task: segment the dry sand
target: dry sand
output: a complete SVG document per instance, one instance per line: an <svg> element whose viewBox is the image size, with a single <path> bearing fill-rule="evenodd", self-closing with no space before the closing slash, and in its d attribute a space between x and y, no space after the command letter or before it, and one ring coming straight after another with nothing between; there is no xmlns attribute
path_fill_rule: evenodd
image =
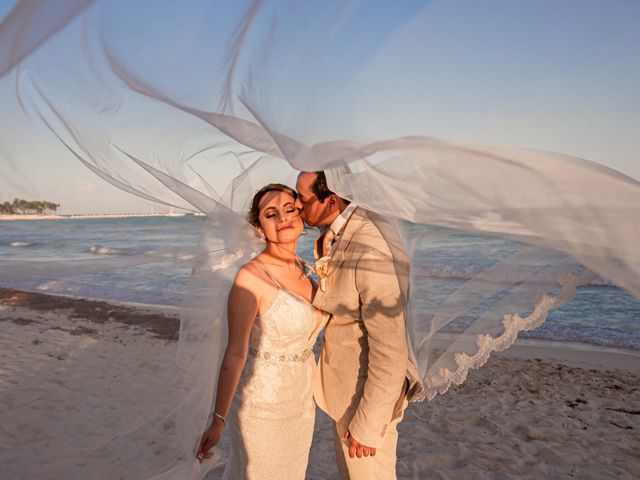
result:
<svg viewBox="0 0 640 480"><path fill-rule="evenodd" d="M640 356L631 352L606 350L583 346L527 342L491 359L486 366L470 375L466 383L429 402L410 405L401 424L398 451L398 478L436 479L640 479ZM38 447L48 448L74 421L83 426L95 422L130 422L162 393L168 381L164 367L173 357L178 325L175 315L106 303L0 289L0 479L48 479L46 466L38 464ZM320 411L317 419L307 479L337 479L334 461L331 423ZM129 418L110 419L107 405L125 398L130 402ZM62 367L71 355L83 355L73 378ZM121 376L120 383L109 382L109 390L102 389L104 371ZM147 380L143 391L131 390L131 379L142 376ZM221 467L211 472L207 479L220 479ZM74 445L58 446L61 456ZM79 392L71 387L79 382L86 387ZM74 406L80 399L85 407L81 412ZM87 441L91 440L91 430L87 428Z"/></svg>

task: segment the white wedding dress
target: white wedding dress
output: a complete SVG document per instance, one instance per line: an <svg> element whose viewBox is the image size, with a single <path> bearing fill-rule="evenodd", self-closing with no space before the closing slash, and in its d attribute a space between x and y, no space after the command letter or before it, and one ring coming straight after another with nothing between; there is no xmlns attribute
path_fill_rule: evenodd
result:
<svg viewBox="0 0 640 480"><path fill-rule="evenodd" d="M319 325L316 309L305 299L281 286L265 267L260 265L279 289L274 301L264 313L256 318L249 340L249 355L240 380L228 419L228 432L231 436L231 451L223 476L223 480L240 479L304 479L313 432L315 413L315 404L313 398L313 376L316 365L313 348L319 332L326 322L327 314Z"/></svg>

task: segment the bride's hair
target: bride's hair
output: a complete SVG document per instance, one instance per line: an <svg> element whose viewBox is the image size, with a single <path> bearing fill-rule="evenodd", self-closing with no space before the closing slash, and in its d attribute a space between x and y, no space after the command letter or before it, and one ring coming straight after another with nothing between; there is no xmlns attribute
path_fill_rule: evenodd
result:
<svg viewBox="0 0 640 480"><path fill-rule="evenodd" d="M286 185L277 183L272 183L263 187L257 191L252 200L250 209L247 218L250 224L256 227L260 227L259 218L259 205L261 200L264 195L272 191L281 191L289 194L296 200L298 196L296 191L292 188Z"/></svg>

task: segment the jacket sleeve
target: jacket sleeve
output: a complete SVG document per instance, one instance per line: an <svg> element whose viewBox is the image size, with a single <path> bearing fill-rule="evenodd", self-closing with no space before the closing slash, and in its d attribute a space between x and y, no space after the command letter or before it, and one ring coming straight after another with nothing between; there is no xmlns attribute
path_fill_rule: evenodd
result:
<svg viewBox="0 0 640 480"><path fill-rule="evenodd" d="M395 265L391 254L372 248L364 254L357 263L355 275L356 287L360 297L362 319L367 332L368 346L368 370L363 395L349 426L352 436L362 444L372 447L379 446L391 420L396 403L401 395L407 370L408 356L405 328L405 299L399 284L396 268L403 268L407 266Z"/></svg>

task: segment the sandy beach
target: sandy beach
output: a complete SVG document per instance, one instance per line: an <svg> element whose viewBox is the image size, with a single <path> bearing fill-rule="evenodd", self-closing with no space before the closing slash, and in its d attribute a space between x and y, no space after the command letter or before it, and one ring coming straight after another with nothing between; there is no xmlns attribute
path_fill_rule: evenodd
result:
<svg viewBox="0 0 640 480"><path fill-rule="evenodd" d="M466 383L429 402L410 405L401 424L398 451L398 477L405 479L640 479L640 354L579 345L545 343L528 341L490 359L485 367L471 373ZM65 428L86 428L88 443L91 439L91 422L130 422L162 394L171 373L165 367L173 358L179 320L169 312L93 301L0 289L0 405L0 462L3 479L45 479L49 470L39 461L38 447L53 449L62 457L75 447L56 440L64 436ZM336 479L331 424L325 415L318 411L307 479ZM111 418L108 405L122 401L130 402L129 418ZM107 391L101 388L106 370L122 378ZM70 378L64 364L76 361L75 378ZM137 378L145 377L144 389L131 387ZM214 469L206 478L220 479L222 468ZM81 357L70 358L71 350ZM229 443L223 438L222 449Z"/></svg>

